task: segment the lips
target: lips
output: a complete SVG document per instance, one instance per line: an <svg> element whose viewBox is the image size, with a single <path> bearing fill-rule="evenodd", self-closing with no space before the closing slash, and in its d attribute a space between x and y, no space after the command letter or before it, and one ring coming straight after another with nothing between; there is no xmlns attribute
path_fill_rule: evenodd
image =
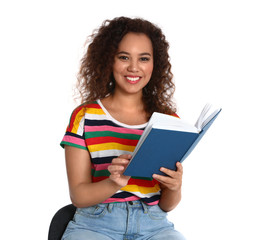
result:
<svg viewBox="0 0 255 240"><path fill-rule="evenodd" d="M136 76L125 76L125 78L126 78L128 82L133 84L138 82L141 78L142 77Z"/></svg>

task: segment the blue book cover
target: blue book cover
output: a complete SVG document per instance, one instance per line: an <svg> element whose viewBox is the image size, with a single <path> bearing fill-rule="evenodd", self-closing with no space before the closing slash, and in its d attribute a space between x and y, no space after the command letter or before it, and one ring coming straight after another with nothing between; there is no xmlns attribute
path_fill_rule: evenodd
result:
<svg viewBox="0 0 255 240"><path fill-rule="evenodd" d="M192 151L201 139L217 117L221 110L221 109L215 111L210 116L200 123L201 128L192 126L191 128L186 128L186 123L183 125L181 120L177 118L173 119L168 115L157 113L157 116L152 116L135 150L132 158L124 173L125 176L142 177L147 177L151 178L154 173L164 175L159 169L163 167L174 170L176 170L176 162L183 162ZM162 117L165 118L163 122L157 124L158 117L162 119ZM173 120L171 127L167 126L166 122ZM184 129L183 131L179 129Z"/></svg>

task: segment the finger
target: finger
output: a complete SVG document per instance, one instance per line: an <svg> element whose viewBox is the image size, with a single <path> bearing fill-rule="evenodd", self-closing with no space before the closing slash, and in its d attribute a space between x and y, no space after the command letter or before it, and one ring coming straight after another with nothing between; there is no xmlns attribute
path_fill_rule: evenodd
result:
<svg viewBox="0 0 255 240"><path fill-rule="evenodd" d="M112 164L115 165L124 165L130 162L128 161L130 160L123 158L115 158L113 159L112 160Z"/></svg>
<svg viewBox="0 0 255 240"><path fill-rule="evenodd" d="M161 183L165 184L169 184L173 182L173 179L171 178L168 177L170 176L164 176L157 174L153 174L153 178L160 182Z"/></svg>
<svg viewBox="0 0 255 240"><path fill-rule="evenodd" d="M167 175L173 178L177 177L178 175L182 175L183 173L183 167L181 163L179 162L177 162L176 165L177 169L176 171L162 167L160 168L160 172L161 171Z"/></svg>
<svg viewBox="0 0 255 240"><path fill-rule="evenodd" d="M164 173L169 177L169 176L173 178L176 176L176 171L162 167L161 166L160 171Z"/></svg>
<svg viewBox="0 0 255 240"><path fill-rule="evenodd" d="M118 165L109 165L108 167L108 171L113 174L117 174L118 172L118 174L124 170L124 166Z"/></svg>
<svg viewBox="0 0 255 240"><path fill-rule="evenodd" d="M120 178L120 174L112 174L108 177L114 180L115 179L116 179Z"/></svg>
<svg viewBox="0 0 255 240"><path fill-rule="evenodd" d="M131 159L132 155L128 154L123 154L119 156L119 158L130 159Z"/></svg>
<svg viewBox="0 0 255 240"><path fill-rule="evenodd" d="M177 172L181 172L179 173L183 174L183 167L181 163L179 162L177 162L176 165L177 168Z"/></svg>

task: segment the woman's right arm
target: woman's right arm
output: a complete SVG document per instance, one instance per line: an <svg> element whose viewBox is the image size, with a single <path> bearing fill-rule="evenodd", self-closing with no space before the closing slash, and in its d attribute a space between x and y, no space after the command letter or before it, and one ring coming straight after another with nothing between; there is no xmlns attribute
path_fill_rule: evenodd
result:
<svg viewBox="0 0 255 240"><path fill-rule="evenodd" d="M118 190L126 185L129 179L130 178L122 175L123 170L127 164L130 156L126 155L123 155L118 158L113 159L112 163L108 169L112 175L106 179L96 183L92 183L91 169L91 161L90 156L88 151L78 148L65 145L65 153L67 173L69 186L70 196L72 202L74 206L81 208L91 206L100 203L104 201L116 193Z"/></svg>

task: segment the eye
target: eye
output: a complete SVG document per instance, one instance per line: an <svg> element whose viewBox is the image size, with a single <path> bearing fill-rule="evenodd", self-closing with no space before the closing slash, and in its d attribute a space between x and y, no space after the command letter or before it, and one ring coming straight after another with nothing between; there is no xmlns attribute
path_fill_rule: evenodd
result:
<svg viewBox="0 0 255 240"><path fill-rule="evenodd" d="M141 57L140 59L141 61L146 62L150 60L150 58L148 57Z"/></svg>
<svg viewBox="0 0 255 240"><path fill-rule="evenodd" d="M128 60L129 59L128 56L122 55L118 56L118 59L123 60Z"/></svg>

